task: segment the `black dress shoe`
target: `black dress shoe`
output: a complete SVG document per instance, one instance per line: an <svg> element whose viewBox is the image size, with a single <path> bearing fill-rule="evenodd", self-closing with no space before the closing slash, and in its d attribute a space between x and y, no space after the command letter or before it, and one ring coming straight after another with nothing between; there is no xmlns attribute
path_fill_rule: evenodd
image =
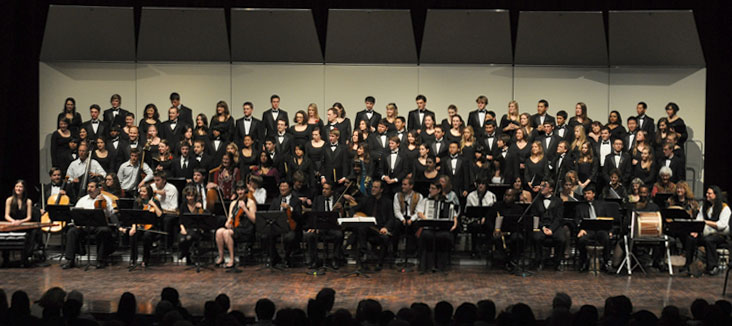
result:
<svg viewBox="0 0 732 326"><path fill-rule="evenodd" d="M340 267L340 265L338 261L334 259L334 260L331 261L331 263L330 267L335 270L338 270Z"/></svg>
<svg viewBox="0 0 732 326"><path fill-rule="evenodd" d="M75 267L75 263L71 260L69 260L67 261L61 265L61 268L64 269L69 269Z"/></svg>
<svg viewBox="0 0 732 326"><path fill-rule="evenodd" d="M381 271L383 269L383 265L380 263L378 264L377 264L374 270L377 272Z"/></svg>
<svg viewBox="0 0 732 326"><path fill-rule="evenodd" d="M720 272L720 270L718 266L715 266L707 272L710 276L714 276L719 274Z"/></svg>
<svg viewBox="0 0 732 326"><path fill-rule="evenodd" d="M582 263L579 269L579 272L587 272L589 269L589 263Z"/></svg>
<svg viewBox="0 0 732 326"><path fill-rule="evenodd" d="M308 265L308 268L311 269L317 269L321 266L320 265L317 261L314 261Z"/></svg>
<svg viewBox="0 0 732 326"><path fill-rule="evenodd" d="M137 266L137 265L136 261L130 261L128 265L128 270L130 270L130 271L136 268Z"/></svg>
<svg viewBox="0 0 732 326"><path fill-rule="evenodd" d="M103 261L97 261L96 265L96 269L103 269L107 267L107 263Z"/></svg>

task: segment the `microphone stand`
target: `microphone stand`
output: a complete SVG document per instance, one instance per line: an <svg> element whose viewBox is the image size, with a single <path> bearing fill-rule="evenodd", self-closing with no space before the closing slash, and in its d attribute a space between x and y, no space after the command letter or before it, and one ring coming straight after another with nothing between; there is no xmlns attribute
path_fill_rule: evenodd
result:
<svg viewBox="0 0 732 326"><path fill-rule="evenodd" d="M514 275L524 277L533 276L533 273L529 271L530 258L526 256L526 252L530 245L530 240L531 232L533 232L533 225L529 228L524 227L522 224L524 219L531 208L536 202L539 197L540 193L532 199L532 201L517 220L517 225L523 229L524 234L523 249L522 258L518 262L517 268L514 272Z"/></svg>

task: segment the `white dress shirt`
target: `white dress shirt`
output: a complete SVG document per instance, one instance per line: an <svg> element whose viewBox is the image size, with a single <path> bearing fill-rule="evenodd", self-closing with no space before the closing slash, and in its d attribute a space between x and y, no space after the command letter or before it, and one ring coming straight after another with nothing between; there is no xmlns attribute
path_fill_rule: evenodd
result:
<svg viewBox="0 0 732 326"><path fill-rule="evenodd" d="M105 216L109 218L113 213L113 203L110 198L105 196L100 193L95 198L91 198L88 194L80 198L77 202L74 207L78 208L87 209L95 209L95 203L100 195L106 202L106 209L104 209Z"/></svg>
<svg viewBox="0 0 732 326"><path fill-rule="evenodd" d="M410 220L414 221L418 219L417 213L417 209L416 205L414 211L411 210L413 191L404 196L405 207L406 213L410 218ZM393 204L393 209L395 217L401 221L405 221L405 214L401 211L400 196L401 192L399 192L394 195ZM423 197L420 193L416 193L417 205L422 201Z"/></svg>
<svg viewBox="0 0 732 326"><path fill-rule="evenodd" d="M482 198L477 197L479 196L477 189L468 194L466 201L466 207L491 207L496 201L496 196L490 191L486 191Z"/></svg>
<svg viewBox="0 0 732 326"><path fill-rule="evenodd" d="M706 224L703 231L704 236L717 233L722 234L729 234L729 222L730 216L732 212L728 206L725 203L724 206L720 213L718 221L716 221L717 227L716 229ZM696 218L697 221L704 221L704 216L702 210L700 210ZM707 216L712 216L713 207L711 205L707 211Z"/></svg>
<svg viewBox="0 0 732 326"><path fill-rule="evenodd" d="M67 170L67 175L71 180L79 178L79 179L85 174L86 170L86 160L77 159L72 161ZM91 159L90 168L90 172L96 174L103 176L106 176L106 173L99 163L95 160ZM88 156L87 159L90 159Z"/></svg>
<svg viewBox="0 0 732 326"><path fill-rule="evenodd" d="M162 210L169 211L174 211L178 209L178 192L175 186L170 183L166 183L162 190L164 190L164 195L156 194L156 197L160 203ZM151 186L154 191L158 191L157 187L154 182Z"/></svg>
<svg viewBox="0 0 732 326"><path fill-rule="evenodd" d="M128 161L121 165L119 169L117 174L120 184L121 188L125 190L125 191L136 190L137 184L137 177L140 165L134 166ZM146 175L143 181L147 182L153 179L153 172L149 166L145 163L143 163L143 171Z"/></svg>

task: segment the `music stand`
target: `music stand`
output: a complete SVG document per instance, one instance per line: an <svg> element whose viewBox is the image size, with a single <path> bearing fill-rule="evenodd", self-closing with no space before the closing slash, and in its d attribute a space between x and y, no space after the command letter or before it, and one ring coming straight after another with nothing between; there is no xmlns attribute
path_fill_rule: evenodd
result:
<svg viewBox="0 0 732 326"><path fill-rule="evenodd" d="M317 232L321 230L340 230L340 227L338 223L339 213L334 211L324 212L315 212L311 211L306 213L305 215L306 224L305 229L313 229ZM306 273L309 275L324 275L327 268L325 265L320 270ZM327 258L327 243L323 240L323 244L326 258ZM343 245L335 243L334 246ZM336 250L337 246L333 248Z"/></svg>
<svg viewBox="0 0 732 326"><path fill-rule="evenodd" d="M262 185L261 187L264 188L267 192L267 201L271 201L272 199L273 198L279 194L279 187L277 183L277 179L273 176L271 176L261 175L261 176L263 180Z"/></svg>
<svg viewBox="0 0 732 326"><path fill-rule="evenodd" d="M663 209L667 207L668 205L668 199L674 195L671 193L662 193L658 193L657 192L653 198L653 202L657 204L659 208Z"/></svg>
<svg viewBox="0 0 732 326"><path fill-rule="evenodd" d="M258 212L270 211L269 210L270 205L266 204L256 204L257 209L257 213Z"/></svg>
<svg viewBox="0 0 732 326"><path fill-rule="evenodd" d="M63 224L62 232L66 232L66 227L64 226L71 221L70 214L70 209L74 206L68 205L47 205L46 210L49 215L49 219L54 223L59 222ZM53 259L57 257L61 259L65 250L65 241L66 237L64 235L62 238L62 249L60 254L53 257L49 257L49 259ZM46 239L44 246L44 251L50 240L51 232L47 232Z"/></svg>
<svg viewBox="0 0 732 326"><path fill-rule="evenodd" d="M134 225L156 225L159 223L160 219L155 213L147 210L131 209L120 209L119 214L120 225L124 227ZM146 232L150 232L154 233L167 235L167 232L160 231L154 230L147 230L141 229L137 231Z"/></svg>
<svg viewBox="0 0 732 326"><path fill-rule="evenodd" d="M694 232L702 233L703 231L705 223L702 221L695 221L685 210L676 208L666 208L661 210L661 214L665 233L672 236L677 237ZM701 225L698 230L695 228L699 227L693 225Z"/></svg>
<svg viewBox="0 0 732 326"><path fill-rule="evenodd" d="M187 180L184 178L167 178L165 182L173 184L180 194L182 191L185 187L187 183Z"/></svg>
<svg viewBox="0 0 732 326"><path fill-rule="evenodd" d="M291 231L287 219L286 211L257 211L256 214L256 224L255 222L256 234L262 235L267 234L269 241L273 241L274 237L280 236L281 241L284 241L281 235ZM270 261L265 268L271 270L269 271L276 270L281 271L282 269L277 267L272 264L273 258L276 253L273 251L272 246L268 242L268 256Z"/></svg>
<svg viewBox="0 0 732 326"><path fill-rule="evenodd" d="M125 209L132 209L135 201L135 199L127 198L119 198L117 201L117 205L118 209L122 210Z"/></svg>
<svg viewBox="0 0 732 326"><path fill-rule="evenodd" d="M193 214L185 213L180 216L180 223L185 226L188 232L194 232L194 229L198 229L204 231L204 233L209 232L218 228L217 221L214 215L208 214ZM200 250L199 245L200 239L194 241L192 245L193 253L194 266L190 268L195 268L197 273L200 273L201 268L212 269L206 265L202 265L200 261Z"/></svg>
<svg viewBox="0 0 732 326"><path fill-rule="evenodd" d="M103 210L99 209L93 209L72 208L70 211L70 217L74 224L78 227L102 227L108 225L106 216ZM88 270L91 263L91 246L89 241L86 242L87 250L87 263L85 267L85 271ZM96 258L99 260L99 257Z"/></svg>
<svg viewBox="0 0 732 326"><path fill-rule="evenodd" d="M568 201L563 203L563 218L575 221L577 220L576 216L577 208L579 205L588 203L584 200L580 200L582 201ZM577 224L573 224L573 226L577 227Z"/></svg>
<svg viewBox="0 0 732 326"><path fill-rule="evenodd" d="M342 228L347 229L353 229L357 230L362 227L369 227L377 225L375 217L352 217L350 218L339 218L338 222ZM344 278L352 275L358 276L362 276L366 278L370 278L363 269L360 257L358 251L355 256L356 258L357 266L356 270L352 272L345 275ZM355 249L359 246L354 246Z"/></svg>

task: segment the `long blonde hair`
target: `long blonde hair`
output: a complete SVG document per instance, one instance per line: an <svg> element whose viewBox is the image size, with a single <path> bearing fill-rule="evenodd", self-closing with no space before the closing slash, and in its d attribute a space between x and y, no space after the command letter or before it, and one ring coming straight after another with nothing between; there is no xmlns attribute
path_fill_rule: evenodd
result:
<svg viewBox="0 0 732 326"><path fill-rule="evenodd" d="M307 108L308 120L310 117L310 109L313 108L313 117L318 120L320 120L319 114L318 112L318 108L317 104L313 103L310 103ZM306 123L307 125L307 122Z"/></svg>
<svg viewBox="0 0 732 326"><path fill-rule="evenodd" d="M532 148L530 156L532 158L538 157L539 161L540 160L544 158L544 150L542 145L540 141L535 141L530 145L535 145L537 146L539 150L539 154L535 155L533 152L533 148Z"/></svg>
<svg viewBox="0 0 732 326"><path fill-rule="evenodd" d="M580 130L580 134L579 137L575 138L571 145L570 151L576 149L581 152L581 145L585 142L587 141L587 137L585 133L584 127L580 124L581 125L577 125L573 128L575 129L574 131Z"/></svg>
<svg viewBox="0 0 732 326"><path fill-rule="evenodd" d="M472 143L476 142L475 141L475 135L472 126L468 126L464 128L463 129L460 143L461 145L461 150L466 146L466 142ZM470 133L470 136L467 141L466 141L465 137L468 132Z"/></svg>
<svg viewBox="0 0 732 326"><path fill-rule="evenodd" d="M508 104L508 111L507 116L510 120L514 120L515 121L519 120L519 115L520 117L519 110L519 105L517 101L515 100L511 100ZM514 115L511 114L511 110L510 108L512 104L514 105L516 110Z"/></svg>

